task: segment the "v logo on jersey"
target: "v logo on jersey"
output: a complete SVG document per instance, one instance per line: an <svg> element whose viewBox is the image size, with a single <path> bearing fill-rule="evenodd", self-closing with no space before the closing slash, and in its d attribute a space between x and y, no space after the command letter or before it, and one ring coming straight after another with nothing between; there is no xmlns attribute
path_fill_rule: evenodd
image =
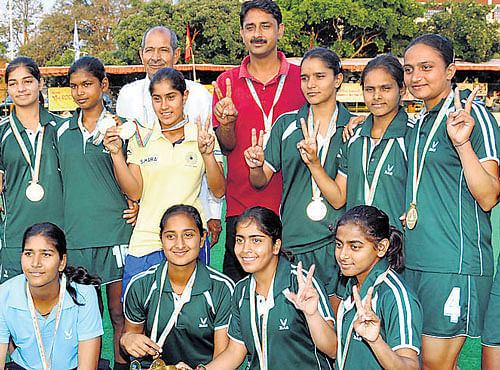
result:
<svg viewBox="0 0 500 370"><path fill-rule="evenodd" d="M287 318L283 319L280 319L280 324L279 328L280 332L282 330L288 330L289 328L289 326L287 324Z"/></svg>
<svg viewBox="0 0 500 370"><path fill-rule="evenodd" d="M393 175L393 173L394 165L387 164L387 168L384 172L384 174L391 176Z"/></svg>
<svg viewBox="0 0 500 370"><path fill-rule="evenodd" d="M71 328L68 332L67 330L64 331L65 337L66 340L70 340L72 337L72 330Z"/></svg>
<svg viewBox="0 0 500 370"><path fill-rule="evenodd" d="M200 318L200 321L199 328L207 328L208 326L207 322L207 318Z"/></svg>
<svg viewBox="0 0 500 370"><path fill-rule="evenodd" d="M439 141L433 141L430 148L429 149L430 152L436 152L438 144L439 144Z"/></svg>

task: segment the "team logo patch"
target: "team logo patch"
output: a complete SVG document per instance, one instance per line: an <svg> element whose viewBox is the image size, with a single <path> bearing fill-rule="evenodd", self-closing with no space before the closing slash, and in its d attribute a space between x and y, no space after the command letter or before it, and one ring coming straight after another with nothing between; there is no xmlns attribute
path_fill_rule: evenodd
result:
<svg viewBox="0 0 500 370"><path fill-rule="evenodd" d="M70 331L65 330L64 332L65 338L66 340L70 340L72 337L72 329L68 330Z"/></svg>
<svg viewBox="0 0 500 370"><path fill-rule="evenodd" d="M195 167L198 165L198 158L194 152L188 152L185 157L186 166Z"/></svg>
<svg viewBox="0 0 500 370"><path fill-rule="evenodd" d="M148 163L158 162L158 157L156 156L149 156L151 157L147 157L140 160L140 164L142 165Z"/></svg>
<svg viewBox="0 0 500 370"><path fill-rule="evenodd" d="M207 328L208 326L207 322L207 318L200 318L199 328Z"/></svg>
<svg viewBox="0 0 500 370"><path fill-rule="evenodd" d="M438 144L439 144L439 141L433 141L430 148L429 149L430 152L436 152Z"/></svg>
<svg viewBox="0 0 500 370"><path fill-rule="evenodd" d="M386 170L385 169L384 174L389 176L393 176L393 173L394 165L392 165L388 164Z"/></svg>
<svg viewBox="0 0 500 370"><path fill-rule="evenodd" d="M280 331L285 330L289 330L289 327L287 323L287 318L283 319L280 319L280 324L279 329Z"/></svg>

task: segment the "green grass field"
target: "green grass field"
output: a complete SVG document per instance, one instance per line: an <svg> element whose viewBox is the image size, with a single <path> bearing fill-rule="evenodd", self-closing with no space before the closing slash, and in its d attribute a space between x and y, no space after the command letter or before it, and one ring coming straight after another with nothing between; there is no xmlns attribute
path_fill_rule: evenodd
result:
<svg viewBox="0 0 500 370"><path fill-rule="evenodd" d="M461 370L467 370L480 369L481 347L480 339L474 339L468 338L462 350L458 364ZM105 310L104 323L103 352L101 356L112 361L113 362L112 328L106 308ZM493 237L493 243L495 255L495 261L497 261L497 257L500 249L500 205L497 205L493 211L492 215ZM220 240L217 245L212 248L211 253L211 266L222 272L222 262L224 253L225 235L225 230L223 229Z"/></svg>

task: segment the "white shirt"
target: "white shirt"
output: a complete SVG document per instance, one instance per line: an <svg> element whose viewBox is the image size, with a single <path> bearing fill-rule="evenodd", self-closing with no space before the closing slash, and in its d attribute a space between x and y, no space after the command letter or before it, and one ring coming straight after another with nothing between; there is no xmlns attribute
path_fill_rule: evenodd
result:
<svg viewBox="0 0 500 370"><path fill-rule="evenodd" d="M132 118L138 120L140 124L148 128L152 128L156 119L149 90L150 80L147 75L146 78L132 82L122 87L118 96L116 110L118 116L125 118ZM191 122L196 122L199 115L203 123L206 121L207 117L211 117L212 101L212 97L206 88L202 85L196 82L186 79L186 86L189 93L187 101L184 107L184 113L187 114ZM223 199L216 198L209 190L206 175L204 175L199 197L207 220L214 219L220 219L221 215Z"/></svg>

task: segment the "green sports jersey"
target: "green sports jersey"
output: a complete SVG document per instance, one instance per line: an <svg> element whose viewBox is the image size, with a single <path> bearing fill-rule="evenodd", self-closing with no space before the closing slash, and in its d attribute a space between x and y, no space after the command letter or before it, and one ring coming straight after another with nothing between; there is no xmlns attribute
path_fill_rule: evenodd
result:
<svg viewBox="0 0 500 370"><path fill-rule="evenodd" d="M231 296L235 285L230 278L219 272L203 264L201 260L197 260L195 281L193 286L190 300L183 306L174 326L168 335L163 347L162 358L167 364L175 365L182 360L194 369L200 363L208 363L213 359L214 343L214 331L227 328L231 309ZM133 324L144 324L145 335L150 337L159 297L159 290L162 271L165 261L160 264L152 267L148 270L133 277L124 295L124 310L125 318ZM158 339L163 331L174 309L174 294L168 276L164 284L159 313L158 328ZM151 358L141 361L142 367L149 367L151 360Z"/></svg>
<svg viewBox="0 0 500 370"><path fill-rule="evenodd" d="M79 108L71 118L63 122L57 129L57 148L64 190L63 194L64 214L64 228L69 249L123 245L128 245L132 231L132 226L126 223L122 216L124 209L129 208L126 199L115 180L112 160L109 152L102 143L95 145L90 137L86 142L78 124Z"/></svg>
<svg viewBox="0 0 500 370"><path fill-rule="evenodd" d="M366 156L366 176L369 186L373 185L374 176L380 162L380 169L376 188L373 194L373 199L371 205L384 211L389 217L390 223L402 230L402 224L399 218L405 211L405 193L407 174L407 159L405 143L405 137L408 117L403 107L400 110L387 128L382 138L375 145L371 136L371 130L373 126L373 117L370 113L365 122L342 148L339 173L347 177L346 209L350 209L354 206L368 204L368 197L365 193L365 172L363 168L363 157ZM382 163L381 158L387 147L387 156Z"/></svg>
<svg viewBox="0 0 500 370"><path fill-rule="evenodd" d="M420 184L418 189L416 207L418 214L418 221L414 229L406 228L406 264L409 268L422 271L476 275L493 275L490 212L484 212L469 191L459 157L447 133L445 116L440 124L431 142L424 163ZM471 113L476 122L469 139L473 149L480 161L494 160L498 163L500 144L500 135L498 126L494 118L481 103L474 101ZM414 152L417 135L421 126L418 153L419 165L425 143L443 102L442 100L437 106L409 123L408 138L408 178L406 190L406 206L408 210L412 199L412 184L414 169ZM465 92L461 96L463 105L469 93ZM447 112L454 111L453 100Z"/></svg>
<svg viewBox="0 0 500 370"><path fill-rule="evenodd" d="M365 279L359 293L363 301L370 286L375 286L372 298L372 310L380 318L380 334L382 338L394 351L404 348L409 348L420 354L422 329L422 308L415 294L407 288L406 284L395 271L391 269L387 261L383 258L374 266ZM345 364L343 368L348 369L382 369L370 347L356 332L353 327L357 311L355 303L352 297L352 288L358 282L354 276L348 280L345 296L337 314L337 333L341 332L338 341L338 353L336 361L336 369L340 369L340 363Z"/></svg>
<svg viewBox="0 0 500 370"><path fill-rule="evenodd" d="M327 208L327 216L321 221L311 221L306 214L306 209L312 198L311 173L301 157L297 145L304 137L301 129L300 118L304 118L307 123L309 106L307 103L299 111L292 111L281 115L272 127L270 137L265 148L265 156L266 164L275 172L282 171L283 187L280 215L284 226L283 231L283 245L297 253L302 253L310 251L324 245L325 240L332 237L332 231L338 218L345 212L345 206L337 210L325 200L323 201ZM331 178L335 178L339 164L339 153L342 143L342 130L352 116L340 102L337 106L339 111L336 126L336 131L331 139L324 167L325 171Z"/></svg>
<svg viewBox="0 0 500 370"><path fill-rule="evenodd" d="M61 227L63 226L62 184L58 166L58 160L55 146L56 138L56 126L61 122L61 118L50 113L40 106L40 125L45 128L42 147L39 182L44 189L44 197L38 202L32 202L26 196L25 192L27 187L32 179L30 168L13 133L7 117L0 121L0 171L4 172L3 189L4 218L1 225L2 243L2 248L18 248L21 252L22 236L27 227L40 222L51 222ZM11 115L30 156L33 166L35 161L35 154L25 129L16 116L15 107ZM35 141L35 149L38 142L38 137L42 132L38 132Z"/></svg>
<svg viewBox="0 0 500 370"><path fill-rule="evenodd" d="M285 294L298 291L297 272L296 266L291 264L284 258L280 256L273 283L272 302L266 301L269 310L267 322L263 325L261 315L255 323L259 338L263 338L262 327L265 327L265 336L267 340L267 369L331 369L326 356L317 349L311 337L305 316L300 310L296 309L294 304L286 298ZM253 274L239 282L236 286L232 301L231 317L228 330L228 335L232 340L245 345L250 355L250 360L247 369L261 369L260 365L261 357L266 361L256 350L251 321L250 290ZM317 280L313 279L313 283L320 296L318 309L325 320L334 321L328 299L323 287ZM256 306L265 298L256 294ZM260 309L256 307L256 313Z"/></svg>

